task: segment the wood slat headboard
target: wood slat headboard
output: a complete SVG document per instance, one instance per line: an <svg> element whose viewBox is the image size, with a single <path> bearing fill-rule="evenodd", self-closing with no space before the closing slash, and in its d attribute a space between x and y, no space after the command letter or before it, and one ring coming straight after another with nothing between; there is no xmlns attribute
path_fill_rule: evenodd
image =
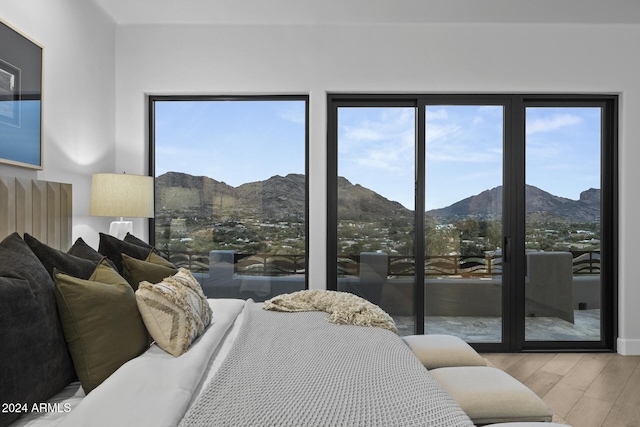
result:
<svg viewBox="0 0 640 427"><path fill-rule="evenodd" d="M69 249L72 244L72 185L64 183L0 176L0 240L16 231L22 235L26 232L42 242L54 248L65 251Z"/></svg>

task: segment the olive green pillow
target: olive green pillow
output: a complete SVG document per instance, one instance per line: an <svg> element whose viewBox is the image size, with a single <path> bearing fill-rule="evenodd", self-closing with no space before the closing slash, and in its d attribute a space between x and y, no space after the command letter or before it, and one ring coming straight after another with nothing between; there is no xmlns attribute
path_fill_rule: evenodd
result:
<svg viewBox="0 0 640 427"><path fill-rule="evenodd" d="M129 283L134 290L137 290L140 282L145 281L153 283L158 283L171 276L177 273L178 269L171 263L153 252L151 252L146 260L140 260L129 256L125 254L121 254L123 262L123 273L124 277Z"/></svg>
<svg viewBox="0 0 640 427"><path fill-rule="evenodd" d="M149 347L149 336L139 312L134 292L129 284L103 259L88 280L77 278L55 271L54 276L56 284L56 299L66 341L79 379L84 390L87 394L99 385L123 364L143 353Z"/></svg>

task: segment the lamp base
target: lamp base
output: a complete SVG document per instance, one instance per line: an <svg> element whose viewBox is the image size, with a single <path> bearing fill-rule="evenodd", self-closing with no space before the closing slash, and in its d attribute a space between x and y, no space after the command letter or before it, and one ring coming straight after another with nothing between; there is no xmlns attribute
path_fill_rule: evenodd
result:
<svg viewBox="0 0 640 427"><path fill-rule="evenodd" d="M109 234L119 239L123 239L126 236L127 232L132 233L133 229L133 225L132 221L112 221L110 227Z"/></svg>

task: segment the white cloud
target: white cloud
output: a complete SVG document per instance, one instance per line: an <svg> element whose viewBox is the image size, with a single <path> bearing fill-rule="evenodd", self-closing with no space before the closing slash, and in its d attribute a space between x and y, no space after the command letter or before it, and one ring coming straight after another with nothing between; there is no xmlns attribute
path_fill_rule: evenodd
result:
<svg viewBox="0 0 640 427"><path fill-rule="evenodd" d="M344 126L345 133L344 135L344 139L340 139L342 143L347 142L375 141L379 141L385 139L385 134L378 129Z"/></svg>
<svg viewBox="0 0 640 427"><path fill-rule="evenodd" d="M482 151L473 149L469 144L452 143L450 144L437 146L432 148L427 147L427 161L431 163L440 162L476 163L483 163L481 164L500 162L502 161L502 152L495 150Z"/></svg>
<svg viewBox="0 0 640 427"><path fill-rule="evenodd" d="M427 123L432 120L444 120L448 119L448 113L446 109L442 108L438 110L435 110L431 108L427 108L426 113L426 117Z"/></svg>
<svg viewBox="0 0 640 427"><path fill-rule="evenodd" d="M412 171L414 162L414 135L413 131L407 131L402 134L400 134L392 141L377 145L363 151L365 156L355 159L356 164L368 168L372 168L392 172Z"/></svg>
<svg viewBox="0 0 640 427"><path fill-rule="evenodd" d="M412 168L413 162L415 138L414 131L414 111L410 109L398 109L390 108L380 110L376 116L372 114L360 122L340 126L339 146L341 162L349 160L360 166L367 168L396 172Z"/></svg>
<svg viewBox="0 0 640 427"><path fill-rule="evenodd" d="M441 142L450 140L458 137L461 133L462 129L459 125L453 124L440 125L436 124L428 123L426 130L426 139L427 147L433 144Z"/></svg>
<svg viewBox="0 0 640 427"><path fill-rule="evenodd" d="M558 141L548 139L543 141L537 141L533 138L526 141L526 151L527 161L531 163L543 164L549 166L550 162L563 158L566 153L564 152L566 148L562 144L557 142Z"/></svg>
<svg viewBox="0 0 640 427"><path fill-rule="evenodd" d="M472 124L475 125L482 124L484 122L484 118L480 116L477 116L473 118Z"/></svg>
<svg viewBox="0 0 640 427"><path fill-rule="evenodd" d="M560 129L565 127L572 126L579 124L584 120L579 116L571 114L558 114L550 117L531 120L527 120L526 127L526 131L527 135L543 132L548 132Z"/></svg>
<svg viewBox="0 0 640 427"><path fill-rule="evenodd" d="M394 152L383 150L372 150L366 153L366 157L356 160L357 164L365 167L385 170L393 172L398 170L397 160L400 157L398 152Z"/></svg>
<svg viewBox="0 0 640 427"><path fill-rule="evenodd" d="M305 111L302 104L289 107L280 107L277 112L278 117L290 122L297 124L305 124Z"/></svg>
<svg viewBox="0 0 640 427"><path fill-rule="evenodd" d="M477 134L473 130L465 129L461 126L457 124L448 124L443 126L431 124L427 129L427 158L428 162L452 162L475 163L498 162L502 162L501 140L499 144L492 144L487 148L486 144L481 144Z"/></svg>

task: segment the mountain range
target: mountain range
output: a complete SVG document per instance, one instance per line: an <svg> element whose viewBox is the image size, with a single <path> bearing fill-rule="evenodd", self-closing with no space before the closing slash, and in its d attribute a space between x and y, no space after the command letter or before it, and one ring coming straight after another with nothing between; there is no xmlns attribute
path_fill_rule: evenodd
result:
<svg viewBox="0 0 640 427"><path fill-rule="evenodd" d="M284 177L276 175L264 181L246 183L236 187L227 184L204 176L194 176L187 174L175 172L168 172L156 178L156 210L179 211L187 211L204 216L215 216L221 218L242 218L249 217L277 219L296 217L304 219L305 207L305 176L300 174L290 174Z"/></svg>
<svg viewBox="0 0 640 427"><path fill-rule="evenodd" d="M156 211L188 212L193 215L242 218L251 217L270 219L304 218L305 206L305 176L300 174L277 175L263 181L251 182L235 187L208 177L175 172L168 172L156 178ZM338 216L340 220L369 221L386 219L412 218L413 212L402 205L358 184L353 184L345 178L338 177L338 195L339 199ZM599 219L600 207L600 189L583 190L578 201L553 195L536 187L527 185L525 190L527 215L540 215L548 219L581 221L593 221ZM502 196L502 187L498 186L462 200L443 208L426 211L426 215L442 219L471 217L482 218L497 218L501 216Z"/></svg>
<svg viewBox="0 0 640 427"><path fill-rule="evenodd" d="M525 192L526 214L531 216L560 221L567 220L578 222L589 222L598 220L600 216L600 190L592 188L581 192L579 201L553 195L534 186L526 185ZM503 196L502 185L492 189L483 191L479 194L461 200L445 208L429 210L425 214L439 218L460 218L472 216L495 218L501 217L502 201Z"/></svg>

